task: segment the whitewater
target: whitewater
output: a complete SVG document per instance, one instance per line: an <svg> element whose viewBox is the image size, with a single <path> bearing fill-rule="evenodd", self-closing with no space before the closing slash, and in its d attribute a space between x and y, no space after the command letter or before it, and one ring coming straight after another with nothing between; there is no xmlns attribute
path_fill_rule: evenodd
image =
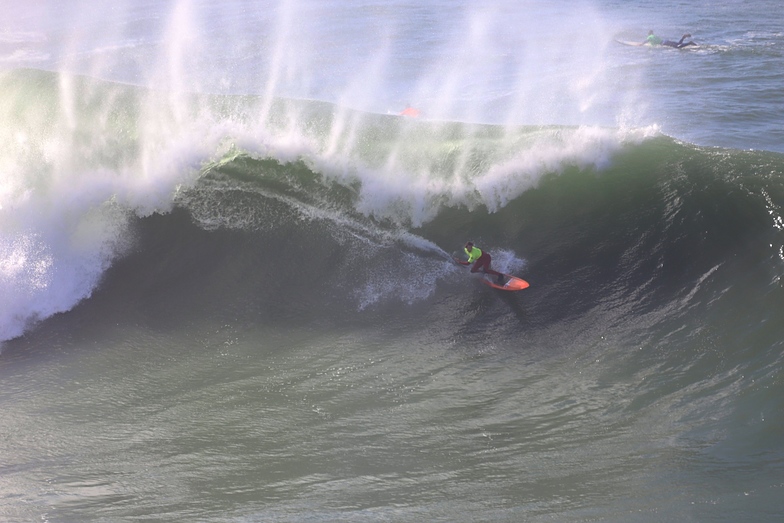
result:
<svg viewBox="0 0 784 523"><path fill-rule="evenodd" d="M0 517L4 521L709 521L779 521L784 463L782 389L784 207L784 36L777 2L539 2L278 1L265 4L187 0L102 2L8 4L0 32ZM516 294L490 290L453 261L468 239L492 254L494 268L526 278L532 287ZM700 47L684 50L620 44L644 39L650 29L669 39L689 32Z"/></svg>

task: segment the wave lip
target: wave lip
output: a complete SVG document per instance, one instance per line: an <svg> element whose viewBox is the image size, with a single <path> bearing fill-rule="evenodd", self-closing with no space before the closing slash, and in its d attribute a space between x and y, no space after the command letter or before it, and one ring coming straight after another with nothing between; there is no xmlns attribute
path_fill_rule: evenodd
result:
<svg viewBox="0 0 784 523"><path fill-rule="evenodd" d="M23 334L30 324L60 312L68 311L77 303L90 296L105 271L128 244L126 229L127 218L124 212L107 205L102 208L90 210L84 214L66 217L59 215L42 218L11 231L4 212L0 211L0 291L4 298L0 306L0 341L8 340Z"/></svg>

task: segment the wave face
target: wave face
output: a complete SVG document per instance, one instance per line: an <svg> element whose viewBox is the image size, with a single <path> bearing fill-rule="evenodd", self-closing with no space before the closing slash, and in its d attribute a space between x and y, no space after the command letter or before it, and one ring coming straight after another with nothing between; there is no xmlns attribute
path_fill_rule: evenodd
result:
<svg viewBox="0 0 784 523"><path fill-rule="evenodd" d="M452 287L465 276L450 261L468 238L492 252L496 267L528 276L534 286L525 298L530 310L525 323L549 325L599 311L606 322L675 321L737 306L735 294L777 297L783 256L781 235L782 157L778 154L701 148L679 143L650 129L624 130L577 127L513 127L422 121L350 111L326 103L283 100L267 103L256 97L184 97L179 101L133 87L35 71L19 71L3 75L4 106L3 171L11 174L2 191L2 257L4 302L0 324L3 340L19 336L30 322L67 310L91 294L112 264L121 258L125 267L174 245L165 265L199 274L212 270L213 284L228 301L248 288L286 290L279 307L307 308L316 316L339 305L340 315L361 316L374 306L407 305L436 297L442 284ZM148 267L136 275L154 281L157 270L163 287L170 269ZM227 244L240 267L223 273Z"/></svg>

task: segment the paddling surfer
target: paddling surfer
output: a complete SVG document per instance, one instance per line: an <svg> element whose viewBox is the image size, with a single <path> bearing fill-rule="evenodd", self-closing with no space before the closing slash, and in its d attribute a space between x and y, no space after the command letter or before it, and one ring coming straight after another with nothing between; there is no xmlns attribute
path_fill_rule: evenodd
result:
<svg viewBox="0 0 784 523"><path fill-rule="evenodd" d="M660 45L665 46L676 48L681 48L689 46L695 46L697 45L694 41L683 42L687 38L691 38L691 34L684 34L678 42L670 40L663 40L659 37L654 34L653 30L650 30L646 39L643 44L648 44L652 46L656 46Z"/></svg>

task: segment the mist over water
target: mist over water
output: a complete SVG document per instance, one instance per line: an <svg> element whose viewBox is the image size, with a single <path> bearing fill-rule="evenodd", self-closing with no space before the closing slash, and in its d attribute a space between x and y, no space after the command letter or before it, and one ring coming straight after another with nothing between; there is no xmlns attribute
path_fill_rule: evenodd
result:
<svg viewBox="0 0 784 523"><path fill-rule="evenodd" d="M110 7L83 3L75 8L53 5L43 14L18 15L14 38L29 38L28 50L49 58L28 64L154 87L163 90L262 95L267 106L275 96L326 100L342 107L377 112L400 112L407 102L422 110L429 118L519 124L616 124L614 116L633 109L634 100L618 100L609 54L611 23L591 2L575 2L566 7L551 6L546 2L462 4L376 2L372 4L340 3L286 0L255 9L242 2L215 3L182 0L174 2L117 2ZM587 40L595 45L574 45ZM67 18L67 29L58 23ZM626 74L625 83L635 81Z"/></svg>

